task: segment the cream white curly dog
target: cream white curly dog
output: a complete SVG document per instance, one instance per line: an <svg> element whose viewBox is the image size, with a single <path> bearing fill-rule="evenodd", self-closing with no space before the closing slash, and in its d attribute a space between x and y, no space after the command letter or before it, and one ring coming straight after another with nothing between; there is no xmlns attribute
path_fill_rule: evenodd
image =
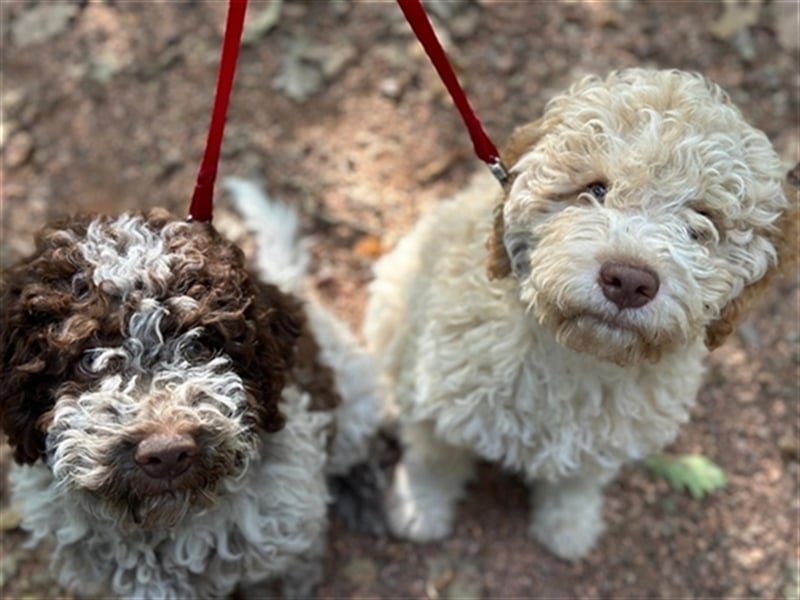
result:
<svg viewBox="0 0 800 600"><path fill-rule="evenodd" d="M784 248L793 239L787 230L796 223L783 188L784 170L766 135L748 125L720 87L693 73L633 69L584 79L549 103L542 118L515 131L503 155L513 177L501 199L489 177L477 178L467 190L429 215L378 264L366 314L365 335L381 363L385 384L398 416L405 454L394 475L387 504L394 534L419 542L444 538L452 531L456 507L477 456L522 475L532 486L532 510L529 533L562 559L576 559L588 554L603 530L603 487L624 463L641 458L673 441L688 416L701 382L704 357L730 333L754 295L785 260Z"/></svg>

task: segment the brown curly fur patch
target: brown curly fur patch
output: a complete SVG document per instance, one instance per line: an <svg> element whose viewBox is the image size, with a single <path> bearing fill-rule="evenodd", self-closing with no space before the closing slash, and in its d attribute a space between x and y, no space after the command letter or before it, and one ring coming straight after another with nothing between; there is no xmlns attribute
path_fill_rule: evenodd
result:
<svg viewBox="0 0 800 600"><path fill-rule="evenodd" d="M111 220L106 217L82 216L52 224L38 235L34 255L9 268L2 276L0 295L0 387L0 421L19 463L32 463L43 453L47 416L54 404L56 390L63 385L88 387L91 383L79 367L82 355L87 348L120 344L128 315L142 295L136 291L125 298L92 282L91 265L82 257L78 244L85 238L90 221L98 219L109 228ZM184 294L197 300L196 309L171 312L160 324L165 337L201 327L204 333L201 343L210 349L220 349L231 358L250 396L256 424L268 432L282 429L285 420L277 405L293 366L323 374L322 386L332 390L333 375L317 364L316 351L300 301L280 291L276 286L258 281L245 267L241 249L223 239L210 224L187 224L159 208L140 215L154 232L172 227L165 244L168 251L180 250L185 259L174 266L168 284L154 293L156 301ZM296 364L298 343L303 349L301 362ZM334 398L326 398L325 405L334 404Z"/></svg>
<svg viewBox="0 0 800 600"><path fill-rule="evenodd" d="M334 370L320 360L320 348L316 340L305 323L297 345L296 365L292 372L293 379L299 386L311 395L311 410L319 411L334 410L343 400L336 390Z"/></svg>

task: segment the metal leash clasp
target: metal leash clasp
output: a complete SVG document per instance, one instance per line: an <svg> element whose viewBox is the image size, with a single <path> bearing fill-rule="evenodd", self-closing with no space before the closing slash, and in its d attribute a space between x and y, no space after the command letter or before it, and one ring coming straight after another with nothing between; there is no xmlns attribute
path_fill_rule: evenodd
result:
<svg viewBox="0 0 800 600"><path fill-rule="evenodd" d="M501 185L505 186L509 181L510 177L508 171L505 166L501 161L500 157L495 157L493 161L487 164L491 172Z"/></svg>

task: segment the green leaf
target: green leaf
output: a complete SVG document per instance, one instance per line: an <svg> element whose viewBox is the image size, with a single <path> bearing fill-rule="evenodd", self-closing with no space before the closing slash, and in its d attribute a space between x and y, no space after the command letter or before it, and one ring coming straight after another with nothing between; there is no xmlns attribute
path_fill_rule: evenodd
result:
<svg viewBox="0 0 800 600"><path fill-rule="evenodd" d="M714 491L725 487L727 482L724 472L721 467L709 459L699 454L671 455L665 454L656 454L645 459L644 464L657 476L666 480L672 488L678 491L688 491L693 498L698 499Z"/></svg>

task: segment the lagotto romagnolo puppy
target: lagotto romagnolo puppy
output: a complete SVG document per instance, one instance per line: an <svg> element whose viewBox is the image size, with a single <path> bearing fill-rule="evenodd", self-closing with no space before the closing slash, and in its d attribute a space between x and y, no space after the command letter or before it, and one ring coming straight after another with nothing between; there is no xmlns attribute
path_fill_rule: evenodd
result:
<svg viewBox="0 0 800 600"><path fill-rule="evenodd" d="M61 585L82 595L146 598L211 598L238 592L247 597L283 596L307 598L320 578L326 531L329 475L340 474L366 457L367 443L377 428L379 404L373 367L344 326L303 293L307 255L297 240L298 220L290 209L268 201L252 183L231 181L232 196L256 237L258 275L247 270L242 251L207 224L188 222L157 209L142 214L68 219L42 230L35 253L4 273L0 333L2 353L2 424L17 463L10 474L13 498L34 541L53 540L52 564Z"/></svg>
<svg viewBox="0 0 800 600"><path fill-rule="evenodd" d="M404 451L386 500L391 526L396 535L420 542L443 538L452 531L456 506L477 456L522 475L531 487L532 510L529 533L561 558L578 559L591 550L603 528L602 489L624 462L642 458L674 440L681 424L687 421L701 381L704 357L730 334L753 298L788 260L797 215L783 188L784 170L766 135L749 125L718 86L693 73L633 69L585 79L549 102L542 118L514 132L502 156L512 178L502 196L488 176L476 179L465 192L434 210L377 265L365 319L365 336L377 357L398 418Z"/></svg>

